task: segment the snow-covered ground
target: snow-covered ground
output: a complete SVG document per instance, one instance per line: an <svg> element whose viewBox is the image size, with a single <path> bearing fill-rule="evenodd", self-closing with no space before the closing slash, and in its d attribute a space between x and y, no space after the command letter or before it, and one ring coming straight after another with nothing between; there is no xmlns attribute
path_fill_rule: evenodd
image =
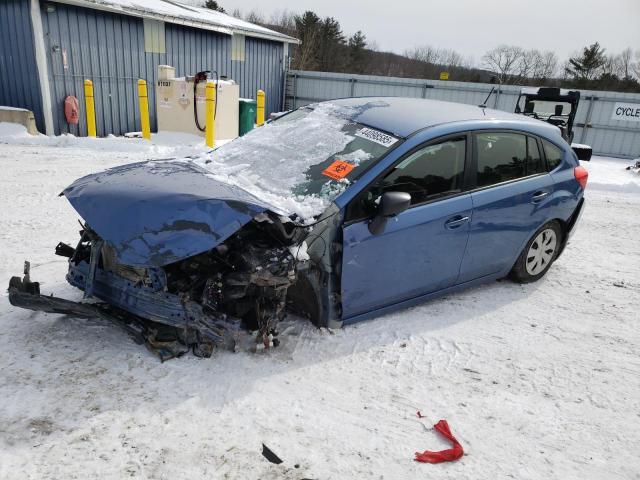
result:
<svg viewBox="0 0 640 480"><path fill-rule="evenodd" d="M334 332L321 331L304 322L291 322L279 348L262 354L218 352L208 360L189 355L163 364L114 326L11 308L3 291L0 303L0 479L105 479L136 478L197 479L201 478L262 479L430 478L437 479L640 479L640 176L623 169L632 162L595 157L586 167L590 170L587 207L569 247L543 280L530 285L497 282ZM172 147L171 142L122 139L27 138L18 131L9 138L5 127L0 135L0 282L21 271L23 259L32 260L32 277L42 282L42 290L78 300L80 294L65 283L66 261L52 253L58 241L76 243L78 218L59 192L78 176L126 162L201 152L203 147ZM442 418L447 419L467 454L457 463L432 465L413 462L414 451L447 448L434 432L423 427ZM260 456L263 442L285 461L275 466ZM428 417L419 421L416 410Z"/></svg>

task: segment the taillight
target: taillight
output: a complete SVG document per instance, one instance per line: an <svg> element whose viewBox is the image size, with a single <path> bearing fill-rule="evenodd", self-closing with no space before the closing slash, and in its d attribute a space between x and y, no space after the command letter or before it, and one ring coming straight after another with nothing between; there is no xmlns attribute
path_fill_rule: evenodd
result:
<svg viewBox="0 0 640 480"><path fill-rule="evenodd" d="M581 166L578 166L574 168L574 176L575 178L578 182L583 190L586 189L587 182L588 178L588 172L585 168Z"/></svg>

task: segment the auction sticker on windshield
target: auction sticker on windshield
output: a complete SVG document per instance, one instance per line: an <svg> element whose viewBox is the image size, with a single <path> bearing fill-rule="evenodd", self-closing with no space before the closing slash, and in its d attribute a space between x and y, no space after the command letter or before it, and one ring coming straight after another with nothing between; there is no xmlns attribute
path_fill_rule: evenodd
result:
<svg viewBox="0 0 640 480"><path fill-rule="evenodd" d="M322 172L322 174L335 180L340 180L348 175L355 167L354 165L340 160L336 160L328 167Z"/></svg>
<svg viewBox="0 0 640 480"><path fill-rule="evenodd" d="M398 139L392 136L376 130L369 128L364 127L354 134L359 137L364 138L379 144L386 147L389 147L396 143Z"/></svg>

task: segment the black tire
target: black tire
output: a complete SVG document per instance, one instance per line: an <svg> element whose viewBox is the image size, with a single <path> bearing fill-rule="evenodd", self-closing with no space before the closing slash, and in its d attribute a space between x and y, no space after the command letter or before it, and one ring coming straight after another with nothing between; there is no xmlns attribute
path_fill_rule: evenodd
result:
<svg viewBox="0 0 640 480"><path fill-rule="evenodd" d="M518 258L511 271L509 277L513 280L519 283L529 283L537 281L545 275L557 257L561 249L563 233L560 224L556 221L552 221L547 223L538 229L527 243L525 247Z"/></svg>

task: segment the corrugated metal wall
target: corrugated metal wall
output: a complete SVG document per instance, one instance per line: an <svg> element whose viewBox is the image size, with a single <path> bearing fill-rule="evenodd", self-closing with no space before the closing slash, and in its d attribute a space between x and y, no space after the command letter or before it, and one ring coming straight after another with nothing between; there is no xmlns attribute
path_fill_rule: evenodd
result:
<svg viewBox="0 0 640 480"><path fill-rule="evenodd" d="M363 96L398 96L435 99L477 105L482 104L491 90L496 85L449 81L444 81L304 71L290 71L287 76L285 106L289 109L294 108L314 102L344 97ZM591 145L597 154L636 158L640 156L640 126L639 122L612 120L612 113L615 102L626 102L640 104L640 94L600 91L581 91L581 100L576 117L575 142ZM521 86L502 85L499 95L493 94L487 102L488 107L513 112Z"/></svg>
<svg viewBox="0 0 640 480"><path fill-rule="evenodd" d="M231 62L231 36L169 23L165 23L165 37L166 53L145 53L143 20L139 18L50 2L42 2L42 13L45 43L50 54L48 58L51 78L55 128L56 134L68 132L86 136L86 125L83 115L79 126L69 126L64 119L63 102L67 95L77 96L84 110L83 80L87 78L94 82L96 107L96 119L98 135L102 136L110 133L118 135L140 129L136 81L140 78L147 80L149 88L149 99L152 131L156 127L155 106L155 87L158 64L174 65L178 76L190 75L203 70L216 70L240 83L242 96L254 98L258 88L264 88L268 97L267 111L279 110L282 96L283 73L282 64L283 47L282 43L246 38L246 60L242 62Z"/></svg>
<svg viewBox="0 0 640 480"><path fill-rule="evenodd" d="M30 5L28 0L0 0L0 105L14 107L25 108L33 111L39 131L44 132L44 120L42 110L42 103L33 40L33 32L30 15Z"/></svg>
<svg viewBox="0 0 640 480"><path fill-rule="evenodd" d="M245 61L232 61L232 72L231 76L240 86L240 97L255 99L257 90L262 88L266 94L266 108L268 113L280 111L282 107L282 102L284 74L284 63L283 44L255 38L247 37L245 43Z"/></svg>

